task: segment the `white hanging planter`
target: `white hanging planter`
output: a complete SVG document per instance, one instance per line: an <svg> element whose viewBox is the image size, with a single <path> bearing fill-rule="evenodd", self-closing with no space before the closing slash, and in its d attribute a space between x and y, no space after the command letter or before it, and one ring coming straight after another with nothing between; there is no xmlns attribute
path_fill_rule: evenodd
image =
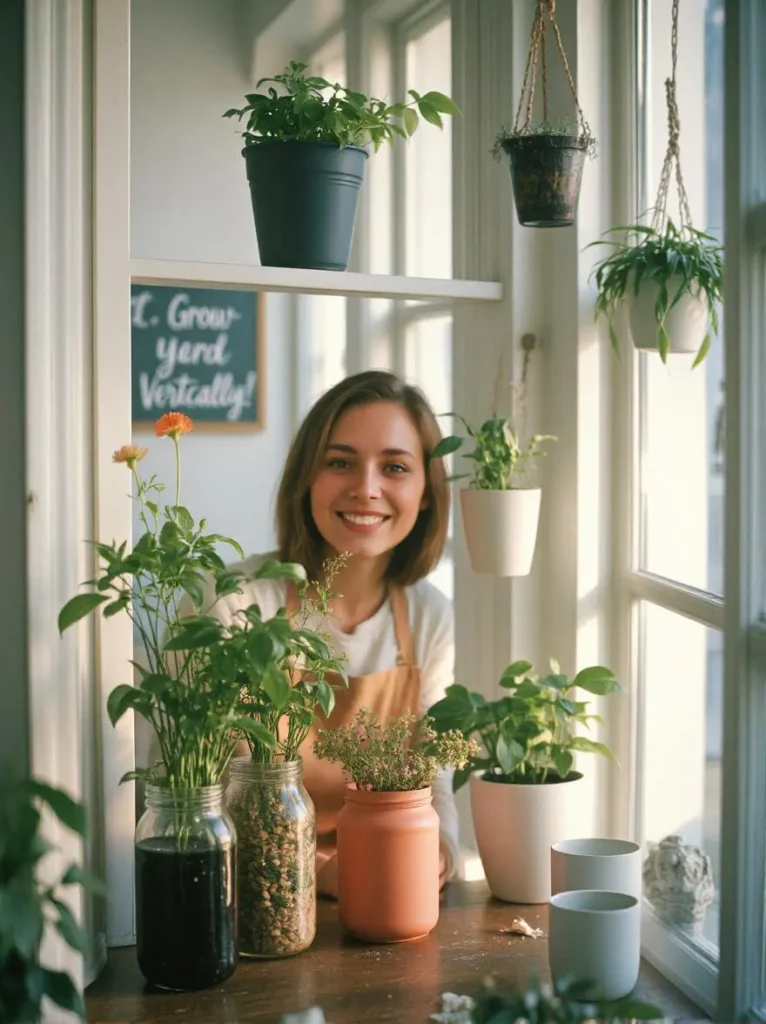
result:
<svg viewBox="0 0 766 1024"><path fill-rule="evenodd" d="M478 849L490 890L496 898L513 903L544 903L551 896L551 847L555 842L583 836L584 807L584 785L582 776L576 772L570 781L533 785L484 781L482 771L473 774L470 779L471 808Z"/></svg>
<svg viewBox="0 0 766 1024"><path fill-rule="evenodd" d="M487 490L465 489L460 492L465 535L472 569L477 573L486 573L502 576L524 576L530 573L535 547L539 520L541 489Z"/></svg>
<svg viewBox="0 0 766 1024"><path fill-rule="evenodd" d="M697 353L709 328L709 310L705 293L701 291L695 293L686 292L666 315L664 324L669 340L669 354L686 354ZM635 348L642 350L657 350L658 326L654 311L658 292L658 285L655 279L645 279L640 283L638 295L634 295L631 287L629 293L629 325ZM679 274L668 279L667 286L669 301L673 299L684 279Z"/></svg>

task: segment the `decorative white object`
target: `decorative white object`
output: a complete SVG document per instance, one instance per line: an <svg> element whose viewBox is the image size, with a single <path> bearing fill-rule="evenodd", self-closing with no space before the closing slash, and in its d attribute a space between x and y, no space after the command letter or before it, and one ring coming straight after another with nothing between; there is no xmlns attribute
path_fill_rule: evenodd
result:
<svg viewBox="0 0 766 1024"><path fill-rule="evenodd" d="M593 980L595 998L609 1000L623 998L633 990L638 978L640 959L640 904L636 897L621 893L585 890L560 893L551 897L549 903L549 962L553 982L560 982L569 977Z"/></svg>
<svg viewBox="0 0 766 1024"><path fill-rule="evenodd" d="M470 781L471 808L478 849L490 890L496 898L512 903L531 904L545 903L551 895L551 846L560 840L575 837L581 832L584 818L583 801L583 780L581 774L570 781L544 784L518 784L485 781L480 770L472 775Z"/></svg>
<svg viewBox="0 0 766 1024"><path fill-rule="evenodd" d="M440 1012L431 1015L429 1019L440 1024L471 1024L472 1018L472 1011L475 1005L473 997L447 992L442 994Z"/></svg>
<svg viewBox="0 0 766 1024"><path fill-rule="evenodd" d="M664 324L669 340L669 353L697 353L709 327L709 310L704 292L695 294L686 292L666 314ZM654 312L658 289L656 279L646 279L641 282L637 296L630 292L629 309L629 324L635 347L644 350L656 350L658 327ZM684 279L678 274L668 280L668 295L671 301Z"/></svg>
<svg viewBox="0 0 766 1024"><path fill-rule="evenodd" d="M490 490L464 489L460 491L461 504L466 541L473 572L502 576L524 576L529 574L534 554L538 527L541 497L541 489L528 489Z"/></svg>
<svg viewBox="0 0 766 1024"><path fill-rule="evenodd" d="M686 844L681 836L669 835L656 844L651 843L643 868L644 893L659 917L667 923L681 925L699 925L703 921L706 910L715 897L715 887L710 857L698 847Z"/></svg>
<svg viewBox="0 0 766 1024"><path fill-rule="evenodd" d="M576 838L563 840L553 844L551 851L551 886L553 894L575 890L604 890L632 895L640 900L642 892L642 876L641 849L638 844L626 840L606 838Z"/></svg>

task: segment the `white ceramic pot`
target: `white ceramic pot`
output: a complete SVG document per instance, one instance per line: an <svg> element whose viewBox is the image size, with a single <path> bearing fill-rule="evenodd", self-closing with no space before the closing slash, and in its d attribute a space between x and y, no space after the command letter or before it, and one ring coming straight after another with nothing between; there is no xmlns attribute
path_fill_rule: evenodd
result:
<svg viewBox="0 0 766 1024"><path fill-rule="evenodd" d="M549 933L548 942L550 970L554 983L573 977L579 980L594 982L593 998L607 1000L620 999L630 994L636 985L640 963L640 905L637 898L626 894L601 891L578 890L553 895L549 902Z"/></svg>
<svg viewBox="0 0 766 1024"><path fill-rule="evenodd" d="M571 781L537 785L529 785L489 782L482 778L483 772L476 772L470 778L471 808L478 849L490 890L495 897L511 903L545 903L551 895L551 846L564 838L573 838L582 833L583 819L583 779L578 772Z"/></svg>
<svg viewBox="0 0 766 1024"><path fill-rule="evenodd" d="M669 340L669 353L697 353L708 329L709 321L709 311L704 291L696 294L685 293L667 314L665 320L665 327ZM656 351L658 327L654 311L659 286L655 280L649 279L641 282L637 297L630 291L629 306L629 325L635 348ZM683 280L681 276L669 278L668 285L669 302L674 297Z"/></svg>
<svg viewBox="0 0 766 1024"><path fill-rule="evenodd" d="M534 553L539 519L541 489L484 490L464 489L460 493L465 535L472 568L475 573L486 573L502 576L524 576L530 573Z"/></svg>
<svg viewBox="0 0 766 1024"><path fill-rule="evenodd" d="M625 840L606 838L576 838L563 840L553 844L551 851L551 890L553 894L575 890L602 890L628 894L640 899L642 894L642 874L641 847L636 843Z"/></svg>

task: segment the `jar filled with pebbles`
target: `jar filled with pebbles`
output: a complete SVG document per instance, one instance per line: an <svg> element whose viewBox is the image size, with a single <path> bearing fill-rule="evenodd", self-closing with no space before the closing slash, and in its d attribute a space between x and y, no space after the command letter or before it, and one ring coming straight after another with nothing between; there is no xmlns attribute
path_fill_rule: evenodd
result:
<svg viewBox="0 0 766 1024"><path fill-rule="evenodd" d="M315 872L316 828L314 804L303 785L303 759L288 760L280 759L265 763L253 762L250 757L234 758L229 767L227 806L237 830L239 849L239 952L243 957L276 958L298 954L308 948L314 939L316 927L316 895Z"/></svg>

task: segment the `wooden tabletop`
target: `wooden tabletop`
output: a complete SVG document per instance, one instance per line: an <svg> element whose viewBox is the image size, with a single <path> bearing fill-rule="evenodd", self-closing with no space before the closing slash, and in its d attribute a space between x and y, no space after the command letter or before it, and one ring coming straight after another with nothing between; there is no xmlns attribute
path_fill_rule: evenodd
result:
<svg viewBox="0 0 766 1024"><path fill-rule="evenodd" d="M183 995L147 991L132 947L110 950L106 969L86 993L87 1021L97 1024L185 1024L189 1022L258 1022L277 1024L281 1014L321 1005L328 1024L427 1024L430 1015L438 1010L441 993L473 994L487 974L499 981L522 984L531 972L548 979L547 941L506 934L516 916L547 933L547 906L513 906L491 898L484 882L453 883L445 889L439 923L433 933L425 939L398 945L367 945L347 937L338 923L336 903L319 901L317 938L309 950L296 958L270 961L242 961L231 979L217 988ZM662 1008L667 1018L679 1021L700 1020L704 1015L644 962L635 995Z"/></svg>

